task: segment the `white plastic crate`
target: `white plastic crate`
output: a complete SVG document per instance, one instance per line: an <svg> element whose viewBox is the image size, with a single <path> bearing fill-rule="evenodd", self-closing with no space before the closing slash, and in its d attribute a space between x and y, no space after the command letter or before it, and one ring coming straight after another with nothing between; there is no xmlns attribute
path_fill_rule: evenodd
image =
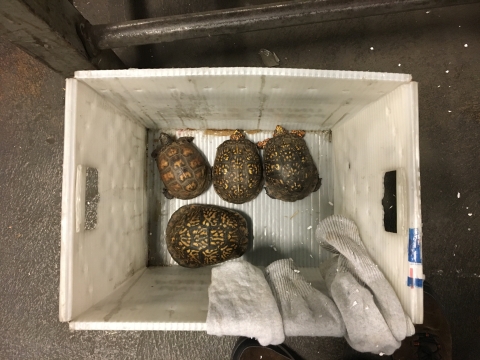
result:
<svg viewBox="0 0 480 360"><path fill-rule="evenodd" d="M194 69L80 71L66 83L64 176L63 174L60 303L60 321L69 321L71 329L140 330L205 330L211 268L186 269L176 265L167 252L164 240L165 227L171 214L181 206L191 203L215 204L240 210L249 217L254 238L252 248L243 257L256 265L263 266L278 258L293 258L310 281L318 280L318 265L330 255L319 247L314 235L318 221L334 213L347 216L356 222L368 251L395 289L405 310L416 324L423 321L422 263L421 258L421 228L417 86L409 75L365 72L253 68L200 68ZM216 195L213 189L192 200L166 200L161 194L161 185L154 162L149 155L160 131L195 137L194 143L203 151L212 165L217 146L229 137L227 129L244 129L253 142L271 135L276 124L307 131L306 140L323 180L321 190L300 201L287 203L271 199L263 192L254 201L241 205L228 204ZM384 173L396 170L397 233L385 232L383 220ZM95 228L86 225L86 174L89 167L98 170L98 202Z"/></svg>

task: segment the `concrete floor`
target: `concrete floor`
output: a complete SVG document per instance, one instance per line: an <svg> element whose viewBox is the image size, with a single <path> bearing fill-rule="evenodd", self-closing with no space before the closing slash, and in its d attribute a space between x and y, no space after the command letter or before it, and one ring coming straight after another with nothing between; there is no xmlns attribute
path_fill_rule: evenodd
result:
<svg viewBox="0 0 480 360"><path fill-rule="evenodd" d="M257 50L266 48L276 52L284 67L400 72L412 74L419 83L421 178L422 184L423 241L425 272L444 306L451 325L454 344L454 359L477 359L480 355L480 251L479 240L480 170L479 165L480 143L480 22L480 4L417 12L233 36L226 36L117 51L128 66L137 67L262 66ZM109 359L228 359L236 338L219 338L196 332L70 332L67 325L58 322L58 301L63 131L64 79L9 44L0 43L0 210L0 271L2 278L0 297L0 357L6 359L72 359L76 358ZM74 2L90 21L97 23L242 5L237 0L204 2L181 8L171 2L147 0L133 2L135 7L109 0L93 2L82 0ZM359 359L341 339L317 338L290 338L286 342L305 359Z"/></svg>

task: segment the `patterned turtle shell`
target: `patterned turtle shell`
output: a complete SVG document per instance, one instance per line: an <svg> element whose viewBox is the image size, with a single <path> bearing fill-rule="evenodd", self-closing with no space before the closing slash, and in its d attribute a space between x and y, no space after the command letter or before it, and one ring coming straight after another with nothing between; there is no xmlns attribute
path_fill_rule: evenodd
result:
<svg viewBox="0 0 480 360"><path fill-rule="evenodd" d="M291 202L303 199L320 188L321 184L321 179L317 168L304 139L305 131L295 130L289 132L277 124L273 137L258 143L259 147L264 149L263 157L264 161L266 194L272 198L284 201Z"/></svg>
<svg viewBox="0 0 480 360"><path fill-rule="evenodd" d="M181 266L192 268L213 265L242 256L248 247L248 232L247 223L244 217L235 211L216 206L195 204L182 206L173 214L168 223L166 231L166 241L168 250L174 260Z"/></svg>
<svg viewBox="0 0 480 360"><path fill-rule="evenodd" d="M225 141L218 147L213 167L213 182L214 188L218 195L224 200L231 203L240 204L253 200L262 191L263 173L261 158L257 148L255 144L245 138L241 130L235 130L230 139Z"/></svg>
<svg viewBox="0 0 480 360"><path fill-rule="evenodd" d="M161 179L164 185L163 194L169 199L176 198L184 200L195 198L207 190L211 183L211 169L208 162L196 146L192 142L194 137L182 137L176 140L166 133L161 133L159 146L152 155L157 158L157 164Z"/></svg>

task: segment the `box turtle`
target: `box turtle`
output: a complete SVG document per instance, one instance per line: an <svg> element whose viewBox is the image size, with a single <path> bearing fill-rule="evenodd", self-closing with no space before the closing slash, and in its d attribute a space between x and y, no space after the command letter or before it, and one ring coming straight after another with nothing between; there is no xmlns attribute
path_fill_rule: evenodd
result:
<svg viewBox="0 0 480 360"><path fill-rule="evenodd" d="M193 204L181 207L173 214L168 223L166 231L166 241L168 250L174 260L180 265L185 267L194 268L216 264L242 256L248 247L248 234L247 223L244 217L235 211L212 205Z"/></svg>
<svg viewBox="0 0 480 360"><path fill-rule="evenodd" d="M207 190L211 183L211 168L208 162L196 146L192 142L194 137L182 137L176 140L166 133L160 133L160 144L152 154L156 160L161 179L164 185L163 194L169 199L176 198L184 200L195 198Z"/></svg>
<svg viewBox="0 0 480 360"><path fill-rule="evenodd" d="M262 189L263 171L261 157L255 144L245 138L244 134L239 130L235 130L231 137L220 145L217 150L213 168L213 185L216 192L222 199L231 203L240 204L253 200L259 194Z"/></svg>
<svg viewBox="0 0 480 360"><path fill-rule="evenodd" d="M272 198L290 202L300 200L319 189L321 185L321 179L314 161L303 138L306 131L296 130L289 132L277 124L273 137L258 143L259 148L264 148L264 168L265 170L266 194Z"/></svg>

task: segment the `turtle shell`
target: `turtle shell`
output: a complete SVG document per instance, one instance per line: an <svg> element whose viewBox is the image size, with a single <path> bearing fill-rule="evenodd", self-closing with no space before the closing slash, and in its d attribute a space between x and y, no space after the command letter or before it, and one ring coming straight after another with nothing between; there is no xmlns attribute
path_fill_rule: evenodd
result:
<svg viewBox="0 0 480 360"><path fill-rule="evenodd" d="M168 223L166 231L166 241L168 250L174 260L180 265L185 267L194 268L216 264L242 256L248 247L248 234L247 223L244 217L235 211L216 206L194 204L181 207L173 214Z"/></svg>
<svg viewBox="0 0 480 360"><path fill-rule="evenodd" d="M255 144L245 138L243 134L237 129L230 139L222 143L217 149L216 155L213 167L213 182L214 188L218 195L224 200L231 203L240 204L253 200L262 191L263 173L261 158L257 148Z"/></svg>
<svg viewBox="0 0 480 360"><path fill-rule="evenodd" d="M295 131L289 132L278 125L274 136L265 143L263 156L264 162L266 190L267 195L273 198L288 202L292 202L303 199L313 192L319 190L321 183L318 170L308 148L306 143L303 138L305 132L299 131Z"/></svg>
<svg viewBox="0 0 480 360"><path fill-rule="evenodd" d="M211 183L211 168L207 161L199 150L192 142L193 138L183 137L177 140L173 140L167 145L163 146L157 155L157 164L160 174L161 179L165 187L165 194L167 198L176 198L184 200L195 198L207 190Z"/></svg>

